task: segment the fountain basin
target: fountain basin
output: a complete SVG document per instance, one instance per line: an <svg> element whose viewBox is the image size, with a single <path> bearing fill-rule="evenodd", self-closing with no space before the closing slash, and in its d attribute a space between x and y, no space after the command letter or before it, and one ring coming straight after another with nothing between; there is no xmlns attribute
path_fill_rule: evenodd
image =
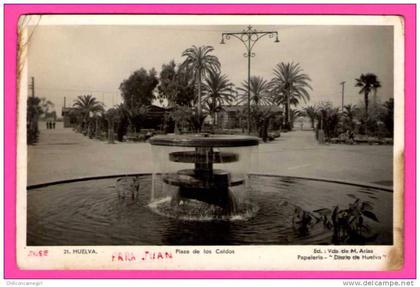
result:
<svg viewBox="0 0 420 287"><path fill-rule="evenodd" d="M130 186L137 187L129 181L136 178L140 188L138 194L132 197L130 193L123 197L119 196L117 180L122 175L81 180L72 180L28 187L27 200L27 245L32 246L95 245L289 245L339 244L333 241L333 230L326 227L320 222L313 222L307 233L302 234L296 226L296 210L310 211L332 209L336 206L346 208L357 199L371 203L373 211L379 222L367 219L365 223L369 225L371 232L365 241L351 244L392 245L392 203L393 194L390 188L360 184L352 184L320 180L270 175L250 174L248 181L250 191L248 201L238 208L237 213L214 218L213 214L217 213L217 207L210 207L215 209L208 213L209 204L191 200L194 214L184 213L174 213L172 209L166 210L168 199L162 198L162 202L156 205L151 204L152 174L139 174L125 177ZM234 194L239 187L233 186Z"/></svg>

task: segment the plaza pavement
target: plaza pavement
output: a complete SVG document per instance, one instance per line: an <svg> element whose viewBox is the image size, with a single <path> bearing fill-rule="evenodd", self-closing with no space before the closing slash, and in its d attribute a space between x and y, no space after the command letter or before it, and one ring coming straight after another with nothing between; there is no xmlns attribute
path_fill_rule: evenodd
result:
<svg viewBox="0 0 420 287"><path fill-rule="evenodd" d="M387 185L392 185L392 146L366 145L320 145L316 142L312 131L295 131L283 134L273 142L261 144L259 148L259 171L265 173L273 173L283 175L324 178ZM154 169L150 145L146 143L121 143L111 144L91 139L75 132L69 128L63 128L61 123L57 123L55 131L45 129L45 123L41 122L39 143L28 147L28 185L36 184L66 179L105 175L150 172Z"/></svg>

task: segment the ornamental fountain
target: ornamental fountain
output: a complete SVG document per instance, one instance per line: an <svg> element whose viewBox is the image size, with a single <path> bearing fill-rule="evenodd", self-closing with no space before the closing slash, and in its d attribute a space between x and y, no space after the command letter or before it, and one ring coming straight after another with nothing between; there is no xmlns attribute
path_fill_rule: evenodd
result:
<svg viewBox="0 0 420 287"><path fill-rule="evenodd" d="M246 197L248 175L250 166L255 163L255 150L259 143L258 138L247 136L235 136L200 134L190 135L156 136L150 139L155 160L156 169L153 177L152 198L152 206L157 207L154 203L160 197L166 197L166 202L170 201L170 206L167 206L170 214L174 216L174 208L179 214L184 214L188 210L190 218L197 215L201 218L211 218L231 216L237 214L245 204L244 193ZM195 214L196 208L205 210L205 214ZM243 194L235 194L232 189L239 186L238 190Z"/></svg>
<svg viewBox="0 0 420 287"><path fill-rule="evenodd" d="M154 173L121 174L73 179L27 186L27 246L85 245L279 245L357 244L386 245L392 244L392 211L393 197L392 188L369 184L344 182L340 181L257 173L258 139L254 137L222 135L197 134L157 136L150 139L154 165ZM352 227L345 222L357 222L369 227L360 234L351 234ZM275 158L282 161L288 150L278 150ZM348 217L352 214L359 214L356 221Z"/></svg>

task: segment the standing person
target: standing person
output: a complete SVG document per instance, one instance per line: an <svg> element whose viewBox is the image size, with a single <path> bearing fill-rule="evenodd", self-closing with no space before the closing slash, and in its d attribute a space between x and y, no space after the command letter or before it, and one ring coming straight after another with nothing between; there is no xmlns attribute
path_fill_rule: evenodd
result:
<svg viewBox="0 0 420 287"><path fill-rule="evenodd" d="M46 129L49 129L49 121L46 121Z"/></svg>
<svg viewBox="0 0 420 287"><path fill-rule="evenodd" d="M52 128L55 129L56 122L54 122L56 121L52 122Z"/></svg>

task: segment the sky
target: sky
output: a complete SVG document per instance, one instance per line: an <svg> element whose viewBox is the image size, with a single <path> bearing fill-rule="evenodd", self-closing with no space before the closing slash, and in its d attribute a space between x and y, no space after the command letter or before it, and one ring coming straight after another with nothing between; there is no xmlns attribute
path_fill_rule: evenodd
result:
<svg viewBox="0 0 420 287"><path fill-rule="evenodd" d="M28 77L35 77L35 96L47 98L55 104L55 109L60 116L65 96L69 107L78 96L91 93L108 108L122 101L118 87L120 83L136 70L143 68L148 69L155 68L159 74L162 65L172 60L179 64L183 61L182 52L193 45L212 45L215 49L214 54L219 58L221 69L237 87L247 78L247 60L243 44L237 39L226 40L224 45L220 44L221 33L242 31L246 26L221 25L203 26L150 26L62 25L37 26L31 40L28 53ZM355 79L363 73L375 73L382 85L376 96L383 102L393 96L394 81L393 72L393 26L325 26L293 25L261 26L253 27L262 31L270 30L278 32L280 42L276 43L268 37L261 38L255 45L253 51L256 55L251 60L251 75L263 77L268 80L272 78L275 65L282 62L292 62L299 63L303 70L311 79L312 92L309 104L315 104L321 101L330 101L337 106L341 106L341 87L340 82L345 81L345 104L358 104L363 97L355 86Z"/></svg>

